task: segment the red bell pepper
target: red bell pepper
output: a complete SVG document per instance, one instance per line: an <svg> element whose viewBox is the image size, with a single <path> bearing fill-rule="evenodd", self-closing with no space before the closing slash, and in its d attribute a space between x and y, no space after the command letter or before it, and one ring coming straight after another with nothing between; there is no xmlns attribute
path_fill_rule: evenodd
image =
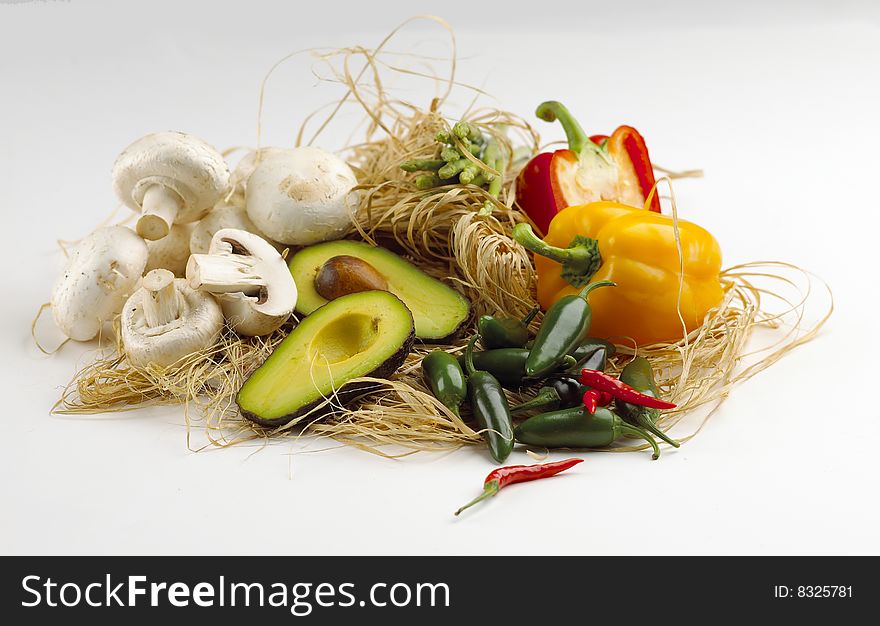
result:
<svg viewBox="0 0 880 626"><path fill-rule="evenodd" d="M527 163L519 175L517 183L517 203L543 233L547 232L551 220L558 212L567 207L602 200L611 200L632 206L643 207L655 183L652 165L645 142L637 130L629 126L620 126L610 136L598 135L588 137L578 123L561 103L554 101L541 103L535 112L538 117L549 122L558 120L563 126L568 142L568 148L540 154ZM655 192L649 209L660 213L660 202Z"/></svg>

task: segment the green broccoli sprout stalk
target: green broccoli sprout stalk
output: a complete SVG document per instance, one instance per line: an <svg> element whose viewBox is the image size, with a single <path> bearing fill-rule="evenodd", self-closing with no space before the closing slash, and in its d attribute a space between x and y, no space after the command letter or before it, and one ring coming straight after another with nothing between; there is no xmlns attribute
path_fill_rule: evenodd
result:
<svg viewBox="0 0 880 626"><path fill-rule="evenodd" d="M439 158L409 160L400 164L401 169L407 172L419 173L414 182L417 189L426 190L439 186L453 184L472 185L486 188L491 197L497 199L503 186L503 175L507 167L507 151L499 143L495 137L485 137L477 127L467 122L458 122L449 130L440 130L435 137L438 143ZM491 200L486 200L480 211L480 215L490 215L497 205ZM501 177L493 174L492 170L501 173Z"/></svg>

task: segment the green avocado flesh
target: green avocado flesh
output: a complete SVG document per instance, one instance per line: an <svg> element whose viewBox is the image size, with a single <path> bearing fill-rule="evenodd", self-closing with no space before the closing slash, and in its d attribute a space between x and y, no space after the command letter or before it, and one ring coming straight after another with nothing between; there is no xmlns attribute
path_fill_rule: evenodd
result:
<svg viewBox="0 0 880 626"><path fill-rule="evenodd" d="M297 311L306 315L328 302L315 289L315 278L325 262L334 257L344 255L356 257L370 264L387 282L389 291L402 300L411 311L414 319L416 336L421 339L438 342L452 339L463 327L470 315L470 304L461 294L439 281L429 276L407 261L390 251L361 242L345 240L317 244L297 252L290 261L289 266L298 290Z"/></svg>
<svg viewBox="0 0 880 626"><path fill-rule="evenodd" d="M367 383L345 385L350 380L365 376L385 379L400 367L411 350L414 340L413 318L406 306L393 294L383 291L364 291L343 296L330 302L307 317L283 340L269 357L244 383L237 396L238 406L245 417L258 423L271 426L284 424L311 411L336 392L335 399L311 413L310 417L325 413L355 397Z"/></svg>

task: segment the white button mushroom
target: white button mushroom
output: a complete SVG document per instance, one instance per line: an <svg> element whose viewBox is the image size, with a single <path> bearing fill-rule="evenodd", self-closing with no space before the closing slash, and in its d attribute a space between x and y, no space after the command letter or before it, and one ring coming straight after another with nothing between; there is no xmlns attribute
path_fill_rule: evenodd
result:
<svg viewBox="0 0 880 626"><path fill-rule="evenodd" d="M167 367L190 355L210 347L215 343L223 327L224 321L220 306L212 296L190 289L184 279L175 279L170 270L158 269L150 272L144 277L142 287L129 298L122 313L122 339L127 359L132 366L142 368L152 364Z"/></svg>
<svg viewBox="0 0 880 626"><path fill-rule="evenodd" d="M113 183L116 193L125 205L142 214L137 223L137 232L146 239L155 240L165 237L174 223L190 223L198 220L218 202L228 187L230 173L223 157L207 143L191 135L172 131L150 134L134 142L119 155L113 167Z"/></svg>
<svg viewBox="0 0 880 626"><path fill-rule="evenodd" d="M186 265L190 254L190 242L194 228L194 224L174 224L171 228L168 235L158 240L147 242L149 256L145 272L155 269L166 269L170 271L177 277L184 277Z"/></svg>
<svg viewBox="0 0 880 626"><path fill-rule="evenodd" d="M260 162L267 156L274 153L281 153L285 152L285 148L269 147L265 147L258 150L253 150L245 154L238 162L232 171L230 181L231 192L228 196L228 202L232 205L245 208L245 195L248 179Z"/></svg>
<svg viewBox="0 0 880 626"><path fill-rule="evenodd" d="M349 166L337 156L314 147L301 147L288 150L274 150L264 155L247 180L246 195L247 214L257 227L271 239L287 245L306 245L342 237L352 225L352 212L356 208L357 194L352 189L357 183L356 177Z"/></svg>
<svg viewBox="0 0 880 626"><path fill-rule="evenodd" d="M195 254L190 257L186 272L189 287L214 294L219 300L225 316L233 330L244 336L262 336L274 331L287 321L294 309L297 299L296 285L285 261L273 246L257 235L236 229L223 229L214 234L208 254Z"/></svg>
<svg viewBox="0 0 880 626"><path fill-rule="evenodd" d="M88 341L97 336L105 322L112 319L122 308L126 300L135 289L147 262L148 252L145 242L131 229L121 226L99 228L81 241L70 254L62 276L54 288L51 300L54 320L65 335L77 341Z"/></svg>
<svg viewBox="0 0 880 626"><path fill-rule="evenodd" d="M189 247L192 254L207 254L214 235L219 230L229 228L246 231L265 238L256 226L248 217L243 207L229 206L217 206L195 226L190 236Z"/></svg>

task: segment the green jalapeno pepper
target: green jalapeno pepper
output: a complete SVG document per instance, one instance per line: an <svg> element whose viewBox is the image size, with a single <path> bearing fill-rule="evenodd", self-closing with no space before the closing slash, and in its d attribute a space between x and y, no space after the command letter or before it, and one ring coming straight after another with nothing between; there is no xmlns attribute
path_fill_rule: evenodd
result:
<svg viewBox="0 0 880 626"><path fill-rule="evenodd" d="M487 349L514 348L523 348L529 339L528 325L541 309L536 306L523 319L503 318L498 318L486 315L479 317L478 328L483 346Z"/></svg>
<svg viewBox="0 0 880 626"><path fill-rule="evenodd" d="M472 357L475 369L490 372L505 388L516 389L522 386L525 375L525 363L530 351L520 348L504 348L473 353ZM457 358L460 365L466 367L464 354Z"/></svg>
<svg viewBox="0 0 880 626"><path fill-rule="evenodd" d="M549 385L542 387L533 398L511 409L511 413L515 414L534 409L542 409L551 410L582 405L583 395L588 388L575 379L568 377L560 377L552 380Z"/></svg>
<svg viewBox="0 0 880 626"><path fill-rule="evenodd" d="M616 346L612 343L603 339L591 337L587 337L584 341L569 352L569 356L575 359L576 363L570 370L579 372L582 368L586 368L603 371L607 368L607 359L616 353ZM525 347L530 349L534 346L534 341L529 341Z"/></svg>
<svg viewBox="0 0 880 626"><path fill-rule="evenodd" d="M623 419L630 424L640 427L652 433L667 443L676 448L680 447L680 443L666 435L656 424L656 420L660 413L658 409L635 405L618 399L614 402L618 412ZM649 361L643 357L637 357L624 368L619 377L621 381L640 392L656 398L660 397L654 377L653 369Z"/></svg>
<svg viewBox="0 0 880 626"><path fill-rule="evenodd" d="M455 415L459 417L459 407L467 396L467 383L461 366L456 358L441 350L435 350L423 358L421 365L424 379L434 395L441 403L452 411Z"/></svg>
<svg viewBox="0 0 880 626"><path fill-rule="evenodd" d="M614 344L603 339L589 337L569 353L577 362L575 368L578 372L584 368L605 371L607 364L607 359L615 354L616 350Z"/></svg>
<svg viewBox="0 0 880 626"><path fill-rule="evenodd" d="M591 321L591 310L587 300L588 294L594 289L606 286L616 286L612 281L598 281L583 288L579 293L565 296L556 301L546 313L526 363L526 376L537 377L543 376L554 370L565 356L569 354L586 337Z"/></svg>
<svg viewBox="0 0 880 626"><path fill-rule="evenodd" d="M538 414L529 418L515 429L515 439L521 443L552 448L560 447L571 448L596 448L607 447L624 435L632 435L643 439L651 445L654 459L658 459L661 451L650 434L642 429L626 423L617 414L606 408L598 408L592 416L581 405L569 408Z"/></svg>
<svg viewBox="0 0 880 626"><path fill-rule="evenodd" d="M514 444L513 427L508 403L500 382L489 372L474 369L473 348L478 336L476 334L470 341L465 353L465 366L468 378L467 384L470 407L483 433L493 459L500 464L511 454Z"/></svg>
<svg viewBox="0 0 880 626"><path fill-rule="evenodd" d="M521 348L502 348L472 353L475 369L490 372L506 389L518 389L528 383L525 374L525 364L529 354L529 350ZM576 365L576 361L568 356L567 360L563 360L562 367L571 367ZM458 363L465 368L465 356L458 356Z"/></svg>

